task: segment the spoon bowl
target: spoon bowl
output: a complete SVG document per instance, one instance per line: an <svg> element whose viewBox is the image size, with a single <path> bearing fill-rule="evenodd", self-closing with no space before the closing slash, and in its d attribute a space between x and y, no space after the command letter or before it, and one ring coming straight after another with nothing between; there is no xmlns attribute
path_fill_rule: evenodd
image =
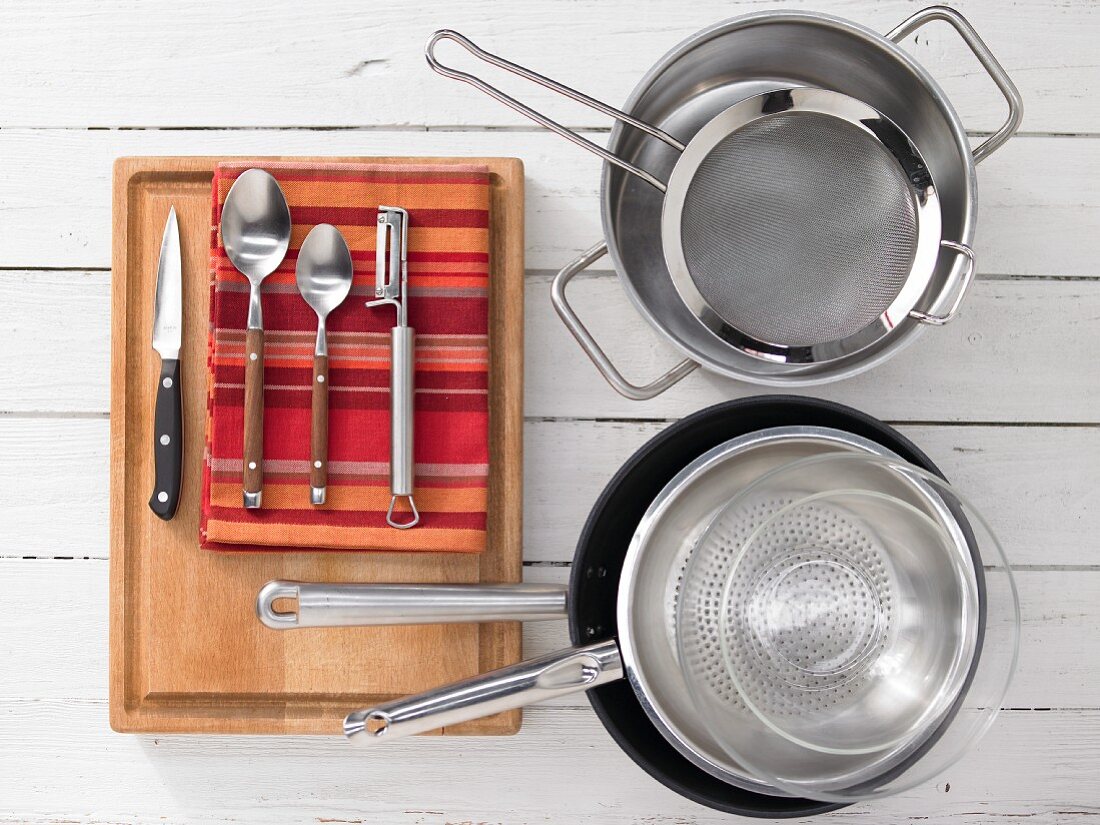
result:
<svg viewBox="0 0 1100 825"><path fill-rule="evenodd" d="M299 252L296 269L296 280L299 291L306 302L317 313L319 320L319 336L323 331L324 318L345 300L351 289L354 269L348 245L339 230L328 224L320 224L313 228L304 241Z"/></svg>
<svg viewBox="0 0 1100 825"><path fill-rule="evenodd" d="M268 173L259 169L249 169L240 175L230 189L222 209L221 230L223 245L232 264L252 282L259 282L277 269L287 253L291 235L291 219L288 204L278 182Z"/></svg>

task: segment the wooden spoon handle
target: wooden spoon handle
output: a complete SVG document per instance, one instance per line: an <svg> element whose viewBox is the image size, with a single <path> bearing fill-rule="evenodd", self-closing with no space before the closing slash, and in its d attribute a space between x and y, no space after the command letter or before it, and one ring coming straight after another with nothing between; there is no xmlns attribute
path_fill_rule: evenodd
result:
<svg viewBox="0 0 1100 825"><path fill-rule="evenodd" d="M311 502L316 505L325 504L327 481L328 415L328 393L329 379L328 356L314 356L312 396L311 446L310 471Z"/></svg>
<svg viewBox="0 0 1100 825"><path fill-rule="evenodd" d="M244 508L254 509L262 506L263 466L264 361L264 333L262 329L248 329L246 335L244 405L243 487Z"/></svg>

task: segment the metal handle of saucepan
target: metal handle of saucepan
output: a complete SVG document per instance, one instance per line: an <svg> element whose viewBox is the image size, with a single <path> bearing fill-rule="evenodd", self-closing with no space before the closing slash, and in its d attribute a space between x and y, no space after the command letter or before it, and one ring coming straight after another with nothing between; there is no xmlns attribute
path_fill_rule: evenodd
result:
<svg viewBox="0 0 1100 825"><path fill-rule="evenodd" d="M275 580L267 583L257 594L256 615L265 626L278 630L295 628L398 625L503 621L529 621L561 619L567 615L567 589L563 586L532 584L489 585L309 583ZM296 610L275 610L277 600L295 601Z"/></svg>
<svg viewBox="0 0 1100 825"><path fill-rule="evenodd" d="M613 364L587 329L568 302L565 291L568 283L578 274L607 253L606 243L601 243L592 247L558 273L552 284L552 303L558 315L584 351L608 383L623 396L632 400L647 400L659 395L684 378L700 365L687 358L650 383L640 386L627 381Z"/></svg>
<svg viewBox="0 0 1100 825"><path fill-rule="evenodd" d="M613 639L582 647L566 649L540 658L500 669L446 686L351 713L344 720L344 733L353 743L368 745L376 742L425 732L585 690L622 678L623 668L617 643Z"/></svg>
<svg viewBox="0 0 1100 825"><path fill-rule="evenodd" d="M955 318L973 280L976 267L976 259L974 251L967 245L942 239L940 243L941 248L950 250L965 259L965 269L954 299L947 312L943 314L927 313L917 310L911 310L908 316L923 323L941 327Z"/></svg>
<svg viewBox="0 0 1100 825"><path fill-rule="evenodd" d="M895 42L899 42L926 24L937 20L949 23L959 34L1005 97L1008 105L1008 117L1000 129L973 150L974 163L980 162L1006 142L1019 128L1023 115L1022 100L1016 87L995 57L966 18L954 9L946 6L932 6L914 14L889 33L886 37Z"/></svg>
<svg viewBox="0 0 1100 825"><path fill-rule="evenodd" d="M524 67L481 49L466 37L452 30L439 30L432 35L425 47L425 57L432 69L443 76L467 83L519 113L592 153L642 179L664 193L666 185L649 173L633 165L561 124L547 117L472 74L443 65L435 56L435 47L440 40L449 40L457 43L478 59L517 75L578 102L662 141L679 152L684 152L685 145L663 131L608 105Z"/></svg>

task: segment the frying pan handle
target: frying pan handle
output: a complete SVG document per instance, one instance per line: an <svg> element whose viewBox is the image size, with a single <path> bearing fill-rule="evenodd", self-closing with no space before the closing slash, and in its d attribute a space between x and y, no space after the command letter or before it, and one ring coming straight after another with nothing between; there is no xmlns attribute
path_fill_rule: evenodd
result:
<svg viewBox="0 0 1100 825"><path fill-rule="evenodd" d="M446 686L351 713L344 720L344 733L355 744L370 745L377 742L425 732L578 692L622 678L623 669L617 644L614 639L582 647L565 649L540 658L503 668Z"/></svg>
<svg viewBox="0 0 1100 825"><path fill-rule="evenodd" d="M561 619L567 615L567 589L563 586L532 584L490 585L309 583L276 580L267 582L257 595L256 614L265 626L277 630L306 627L332 627L547 620ZM275 610L275 601L284 600L296 601L296 611Z"/></svg>
<svg viewBox="0 0 1100 825"><path fill-rule="evenodd" d="M683 153L684 145L663 131L608 105L526 68L484 50L456 31L443 29L433 33L425 48L425 57L432 69L443 76L467 83L519 113L590 152L638 177L663 192L667 189L665 184L650 174L510 96L476 76L444 65L435 56L436 44L442 40L452 40L478 59L519 76L585 105L618 121L640 130Z"/></svg>
<svg viewBox="0 0 1100 825"><path fill-rule="evenodd" d="M943 314L926 313L914 309L909 313L910 317L923 323L938 326L943 326L955 318L973 280L976 267L976 261L975 254L969 246L951 241L941 240L940 244L941 248L949 250L964 258L966 263L960 286L958 287L956 295L947 313Z"/></svg>
<svg viewBox="0 0 1100 825"><path fill-rule="evenodd" d="M938 20L948 22L959 34L1005 97L1008 105L1008 116L1004 124L991 136L973 150L974 163L979 163L1006 142L1019 128L1023 115L1022 99L1016 87L1001 65L965 17L954 9L946 6L931 6L916 13L886 35L891 41L899 42L927 23Z"/></svg>
<svg viewBox="0 0 1100 825"><path fill-rule="evenodd" d="M664 392L697 368L699 364L689 359L685 359L661 376L648 384L639 386L627 381L613 364L583 324L567 300L565 290L568 283L578 274L607 253L607 244L601 242L585 252L556 275L552 287L552 303L557 313L583 350L611 386L624 397L633 400L648 400Z"/></svg>

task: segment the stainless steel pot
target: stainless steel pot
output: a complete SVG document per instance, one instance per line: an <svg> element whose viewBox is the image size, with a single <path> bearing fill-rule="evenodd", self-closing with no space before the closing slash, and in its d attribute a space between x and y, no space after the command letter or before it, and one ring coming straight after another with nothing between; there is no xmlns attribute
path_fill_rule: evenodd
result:
<svg viewBox="0 0 1100 825"><path fill-rule="evenodd" d="M836 380L871 368L914 339L924 324L943 325L956 315L974 272L972 244L976 198L974 165L1004 143L1017 129L1023 114L1017 90L969 23L953 9L936 6L917 13L884 37L853 23L825 15L801 12L770 12L739 17L700 32L673 49L643 78L620 111L482 50L452 31L437 32L428 45L428 61L436 71L474 86L604 159L601 206L605 239L560 272L554 283L553 302L560 316L610 384L627 398L642 399L658 395L700 365L723 375L760 384L803 385ZM715 120L749 98L804 87L829 91L863 103L896 127L918 150L938 196L941 248L951 251L932 261L912 309L900 317L884 314L874 336L837 348L776 357L733 338L693 300L685 300L682 273L670 272L668 243L661 230L669 228L663 180L670 183L697 134L714 128ZM629 297L648 322L687 357L662 377L641 387L626 381L583 325L565 297L567 282L609 251ZM942 91L928 73L896 44L933 19L949 22L967 43L1007 99L1009 111L1004 126L971 153L963 126ZM467 73L441 65L434 56L434 45L441 39L454 39L481 59L536 82L617 119L606 150Z"/></svg>

